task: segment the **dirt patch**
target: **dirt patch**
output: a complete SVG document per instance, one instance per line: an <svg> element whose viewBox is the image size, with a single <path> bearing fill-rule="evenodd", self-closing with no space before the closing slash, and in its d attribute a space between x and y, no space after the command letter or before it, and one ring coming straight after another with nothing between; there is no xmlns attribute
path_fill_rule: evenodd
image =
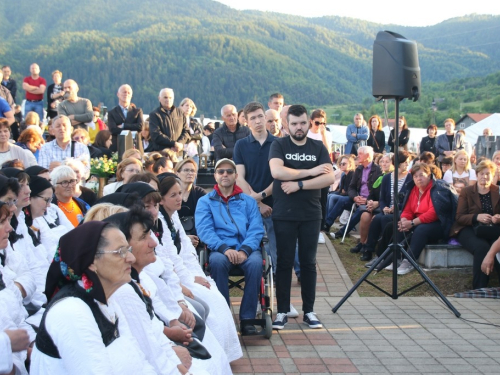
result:
<svg viewBox="0 0 500 375"><path fill-rule="evenodd" d="M472 289L472 268L464 269L452 269L430 270L425 272L431 280L441 291L445 296L449 296L455 293ZM346 238L344 243L340 243L340 240L331 240L337 253L353 283L357 282L367 270L364 266L365 262L360 260L360 254L354 254L349 252L350 248L354 247L358 241L352 238ZM367 279L386 291L392 294L392 272L384 270L374 275L373 272ZM413 271L405 275L398 276L398 291L399 293L417 284L423 280L418 271ZM366 297L379 296L385 295L367 283L362 283L357 290L360 296ZM426 282L425 284L405 294L405 296L434 296L435 294L432 288ZM490 287L496 287L500 285L496 271L490 276Z"/></svg>

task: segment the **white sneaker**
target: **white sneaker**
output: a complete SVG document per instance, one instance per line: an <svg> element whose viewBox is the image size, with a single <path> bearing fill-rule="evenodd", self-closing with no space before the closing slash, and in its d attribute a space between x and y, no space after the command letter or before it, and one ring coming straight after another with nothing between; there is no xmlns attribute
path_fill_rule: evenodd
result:
<svg viewBox="0 0 500 375"><path fill-rule="evenodd" d="M404 275L414 270L414 268L412 264L406 259L405 258L399 267L398 266L397 273L399 275Z"/></svg>
<svg viewBox="0 0 500 375"><path fill-rule="evenodd" d="M318 244L325 244L325 239L323 233L319 232L321 233L319 233Z"/></svg>
<svg viewBox="0 0 500 375"><path fill-rule="evenodd" d="M393 269L393 263L392 263L386 267L385 266L385 270L392 271Z"/></svg>
<svg viewBox="0 0 500 375"><path fill-rule="evenodd" d="M299 315L298 311L294 308L294 307L290 302L290 310L287 314L288 317L291 318L297 318Z"/></svg>

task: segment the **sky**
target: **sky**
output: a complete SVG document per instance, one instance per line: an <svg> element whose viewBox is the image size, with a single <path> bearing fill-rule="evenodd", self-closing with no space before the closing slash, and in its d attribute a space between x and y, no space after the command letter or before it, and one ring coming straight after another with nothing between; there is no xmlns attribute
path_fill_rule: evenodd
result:
<svg viewBox="0 0 500 375"><path fill-rule="evenodd" d="M384 24L394 24L404 26L428 26L437 24L447 19L473 14L500 15L500 0L467 0L445 1L441 0L395 1L353 0L349 1L341 0L256 0L249 1L237 0L215 0L238 10L255 10L285 13L307 17L334 16L349 17Z"/></svg>

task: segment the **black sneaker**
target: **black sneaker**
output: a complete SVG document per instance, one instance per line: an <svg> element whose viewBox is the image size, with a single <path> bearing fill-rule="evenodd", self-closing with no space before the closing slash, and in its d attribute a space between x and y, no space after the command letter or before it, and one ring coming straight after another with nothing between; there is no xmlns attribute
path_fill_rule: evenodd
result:
<svg viewBox="0 0 500 375"><path fill-rule="evenodd" d="M322 231L326 233L328 233L330 231L331 225L329 225L325 223L322 227L321 230Z"/></svg>
<svg viewBox="0 0 500 375"><path fill-rule="evenodd" d="M254 335L258 332L257 331L254 325L250 324L244 320L240 321L240 331L242 335Z"/></svg>
<svg viewBox="0 0 500 375"><path fill-rule="evenodd" d="M272 325L272 328L275 329L279 330L283 329L285 325L286 325L288 320L287 313L278 313Z"/></svg>
<svg viewBox="0 0 500 375"><path fill-rule="evenodd" d="M366 268L370 268L378 259L378 257L374 257L372 260L364 265Z"/></svg>
<svg viewBox="0 0 500 375"><path fill-rule="evenodd" d="M363 246L363 245L360 241L356 246L350 249L350 252L353 253L359 253L361 250Z"/></svg>
<svg viewBox="0 0 500 375"><path fill-rule="evenodd" d="M317 317L316 313L312 312L308 312L310 313L305 313L303 318L303 322L309 326L311 328L316 329L324 327Z"/></svg>
<svg viewBox="0 0 500 375"><path fill-rule="evenodd" d="M363 247L360 259L361 260L366 262L371 260L373 255L374 254L370 251L369 251L365 249L367 248Z"/></svg>

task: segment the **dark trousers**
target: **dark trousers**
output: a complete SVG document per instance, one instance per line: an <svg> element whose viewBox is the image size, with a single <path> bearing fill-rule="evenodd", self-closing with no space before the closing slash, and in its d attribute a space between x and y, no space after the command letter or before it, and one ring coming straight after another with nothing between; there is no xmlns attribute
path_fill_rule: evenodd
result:
<svg viewBox="0 0 500 375"><path fill-rule="evenodd" d="M473 255L473 289L485 288L488 287L489 277L481 271L481 265L485 257L494 241L490 241L476 236L472 227L469 226L462 229L459 233L457 237L458 240L463 247ZM495 256L495 269L500 276L500 266Z"/></svg>
<svg viewBox="0 0 500 375"><path fill-rule="evenodd" d="M365 245L367 251L374 252L377 244L384 231L385 226L390 223L392 224L393 219L394 215L390 214L386 215L382 213L378 213L380 214L375 215L372 220L370 224L369 231L366 244ZM385 248L381 250L385 252Z"/></svg>
<svg viewBox="0 0 500 375"><path fill-rule="evenodd" d="M444 237L443 230L440 221L430 223L417 225L414 229L407 250L409 254L414 260L418 260L419 257L422 251L427 244L434 243L438 241ZM398 242L401 243L405 238L409 232L398 232ZM405 242L405 247L407 245Z"/></svg>
<svg viewBox="0 0 500 375"><path fill-rule="evenodd" d="M276 292L278 313L287 313L290 308L290 297L292 277L292 272L295 256L295 248L298 239L298 252L300 264L301 280L301 294L303 303L302 310L306 313L314 311L314 306L317 276L316 265L316 256L321 220L303 221L293 221L273 220L276 238L277 247Z"/></svg>
<svg viewBox="0 0 500 375"><path fill-rule="evenodd" d="M321 196L320 201L322 214L322 218L321 227L323 227L324 226L327 213L327 201L329 190L330 187L328 186L322 189L321 190Z"/></svg>

